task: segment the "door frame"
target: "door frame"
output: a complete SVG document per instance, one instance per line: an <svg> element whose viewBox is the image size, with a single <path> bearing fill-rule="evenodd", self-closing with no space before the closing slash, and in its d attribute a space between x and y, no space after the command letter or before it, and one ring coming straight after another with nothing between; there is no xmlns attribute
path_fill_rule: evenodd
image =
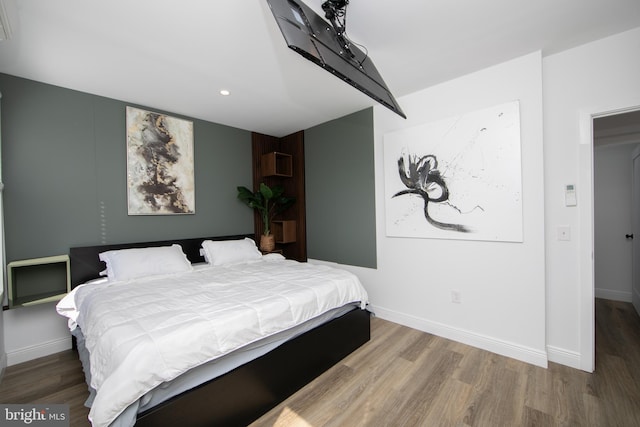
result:
<svg viewBox="0 0 640 427"><path fill-rule="evenodd" d="M579 117L580 135L578 154L579 154L578 189L579 223L579 248L580 318L580 369L592 373L595 369L595 278L594 255L594 170L593 161L594 153L593 120L600 117L604 117L634 111L640 109L640 98L624 104L591 107L580 111Z"/></svg>

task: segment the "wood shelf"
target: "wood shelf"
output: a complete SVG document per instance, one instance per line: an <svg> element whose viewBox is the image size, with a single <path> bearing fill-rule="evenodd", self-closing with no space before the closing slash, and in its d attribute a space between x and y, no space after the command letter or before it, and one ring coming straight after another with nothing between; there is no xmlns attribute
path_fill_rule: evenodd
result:
<svg viewBox="0 0 640 427"><path fill-rule="evenodd" d="M276 243L291 243L296 242L296 220L274 220L271 224L271 229L274 235Z"/></svg>
<svg viewBox="0 0 640 427"><path fill-rule="evenodd" d="M307 262L306 229L304 153L304 132L300 131L281 138L256 133L252 133L252 154L253 188L258 188L262 182L271 187L282 186L287 197L295 197L295 203L277 216L271 225L272 232L276 238L276 246L286 258L303 262ZM254 230L257 242L264 231L264 225L258 212L254 212Z"/></svg>
<svg viewBox="0 0 640 427"><path fill-rule="evenodd" d="M293 160L291 155L284 153L274 151L262 155L261 161L262 175L265 176L270 176L293 177Z"/></svg>

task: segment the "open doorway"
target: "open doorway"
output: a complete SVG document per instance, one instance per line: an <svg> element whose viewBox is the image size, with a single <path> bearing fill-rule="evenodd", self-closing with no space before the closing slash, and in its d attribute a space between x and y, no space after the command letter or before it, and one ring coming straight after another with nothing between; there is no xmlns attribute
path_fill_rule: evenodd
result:
<svg viewBox="0 0 640 427"><path fill-rule="evenodd" d="M640 109L614 114L593 117L593 218L594 230L593 239L594 253L595 337L595 350L596 362L605 355L618 354L620 348L640 347L635 330L640 318L631 304L635 294L640 292L640 270L636 268L640 263Z"/></svg>
<svg viewBox="0 0 640 427"><path fill-rule="evenodd" d="M595 296L599 298L628 302L632 302L632 252L633 248L632 199L632 156L640 142L640 110L594 118L593 123L594 212L594 256L595 278L594 282Z"/></svg>

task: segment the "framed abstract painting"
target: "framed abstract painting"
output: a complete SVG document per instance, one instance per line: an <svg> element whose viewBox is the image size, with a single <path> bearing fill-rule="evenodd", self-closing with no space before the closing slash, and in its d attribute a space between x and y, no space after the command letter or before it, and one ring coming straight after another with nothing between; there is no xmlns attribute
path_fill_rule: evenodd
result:
<svg viewBox="0 0 640 427"><path fill-rule="evenodd" d="M193 122L128 106L126 112L128 215L139 215L195 214L193 135Z"/></svg>
<svg viewBox="0 0 640 427"><path fill-rule="evenodd" d="M384 135L385 208L386 218L387 236L521 242L523 237L521 158L519 101L507 103L438 121L390 132Z"/></svg>

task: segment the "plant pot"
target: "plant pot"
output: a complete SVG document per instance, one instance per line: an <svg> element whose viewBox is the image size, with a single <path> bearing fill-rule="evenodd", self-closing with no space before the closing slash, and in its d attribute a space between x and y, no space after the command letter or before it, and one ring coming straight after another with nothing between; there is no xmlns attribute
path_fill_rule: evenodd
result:
<svg viewBox="0 0 640 427"><path fill-rule="evenodd" d="M268 235L261 235L260 242L260 250L264 252L270 252L274 250L275 248L275 237L272 233Z"/></svg>

